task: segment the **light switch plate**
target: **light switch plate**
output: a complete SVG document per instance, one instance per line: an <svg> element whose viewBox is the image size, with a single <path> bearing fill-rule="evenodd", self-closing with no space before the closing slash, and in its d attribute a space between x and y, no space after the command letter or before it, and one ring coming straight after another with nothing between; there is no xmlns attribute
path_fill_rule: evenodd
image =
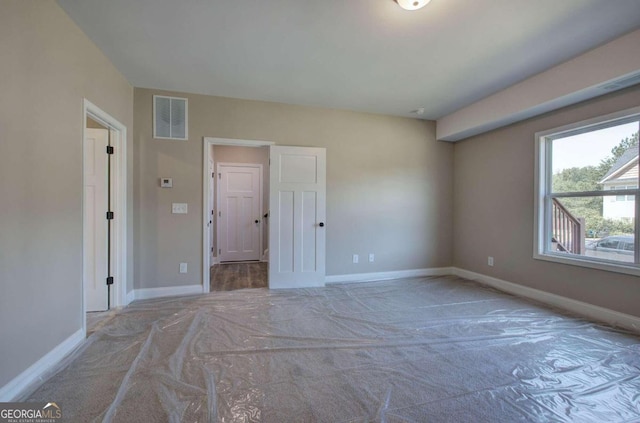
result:
<svg viewBox="0 0 640 423"><path fill-rule="evenodd" d="M187 214L188 210L188 204L186 203L172 203L172 213L175 214Z"/></svg>

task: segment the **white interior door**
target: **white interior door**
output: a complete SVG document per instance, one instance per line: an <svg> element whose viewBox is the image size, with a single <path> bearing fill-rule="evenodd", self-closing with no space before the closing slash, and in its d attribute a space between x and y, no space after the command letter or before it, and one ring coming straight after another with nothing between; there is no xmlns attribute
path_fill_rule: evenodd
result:
<svg viewBox="0 0 640 423"><path fill-rule="evenodd" d="M107 206L107 158L106 149L108 142L108 130L102 129L86 128L84 144L84 214L83 218L84 228L83 234L84 240L83 256L84 264L84 288L86 307L86 311L102 311L107 310L107 289L106 280L108 275L107 260L107 222L106 218Z"/></svg>
<svg viewBox="0 0 640 423"><path fill-rule="evenodd" d="M282 288L312 287L325 286L325 237L326 179L326 149L322 148L270 146L270 184L269 287L273 289Z"/></svg>
<svg viewBox="0 0 640 423"><path fill-rule="evenodd" d="M245 165L218 163L218 170L219 178L218 229L219 251L220 261L248 261L259 260L261 255L261 242L262 166L250 164Z"/></svg>

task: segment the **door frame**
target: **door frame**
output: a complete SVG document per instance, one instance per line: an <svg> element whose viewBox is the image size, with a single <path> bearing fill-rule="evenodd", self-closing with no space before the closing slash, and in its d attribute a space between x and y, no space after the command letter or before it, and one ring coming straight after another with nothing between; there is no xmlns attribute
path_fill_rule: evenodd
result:
<svg viewBox="0 0 640 423"><path fill-rule="evenodd" d="M202 164L203 176L203 189L202 232L203 236L202 259L203 264L202 269L203 293L210 293L210 253L211 249L209 233L209 215L210 211L208 210L211 193L209 187L209 173L208 169L209 163L209 157L212 157L212 152L213 146L218 145L249 147L268 147L276 144L275 142L269 141L222 138L213 137L203 137L203 160Z"/></svg>
<svg viewBox="0 0 640 423"><path fill-rule="evenodd" d="M111 196L112 210L116 216L112 223L112 232L111 253L112 273L114 280L113 288L111 293L113 307L122 307L127 305L127 188L127 127L85 98L83 99L82 130L83 171L82 184L84 188L84 141L86 134L86 122L88 117L100 123L115 135L111 140L111 144L114 148L114 153L112 157L111 184ZM83 277L82 284L82 328L86 337L86 317L85 282ZM85 206L84 189L83 187L82 212L84 217ZM86 247L83 240L83 256ZM83 276L85 266L83 258ZM83 222L83 235L85 230Z"/></svg>
<svg viewBox="0 0 640 423"><path fill-rule="evenodd" d="M263 219L262 215L264 211L263 209L263 198L264 176L263 165L258 163L243 163L221 162L217 163L216 173L220 173L219 171L221 167L257 168L259 171L260 184L259 182L259 207L261 211L260 216L259 245L258 249L259 255L258 261L261 261L263 254ZM220 194L220 177L216 181L216 193L215 206L217 211L220 212L221 199ZM221 245L220 236L221 233L220 228L221 219L216 219L216 243L218 247ZM221 262L219 255L218 258L218 262Z"/></svg>

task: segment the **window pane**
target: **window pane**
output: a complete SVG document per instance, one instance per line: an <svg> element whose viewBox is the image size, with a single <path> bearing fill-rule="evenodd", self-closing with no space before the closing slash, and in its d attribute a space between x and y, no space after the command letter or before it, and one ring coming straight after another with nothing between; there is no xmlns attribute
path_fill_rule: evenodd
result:
<svg viewBox="0 0 640 423"><path fill-rule="evenodd" d="M552 149L551 169L552 173L552 191L556 193L594 191L613 189L624 189L628 182L637 183L638 177L638 121L568 136L555 138L551 141ZM620 201L625 200L624 195Z"/></svg>
<svg viewBox="0 0 640 423"><path fill-rule="evenodd" d="M634 207L635 201L619 203L612 200L613 196L597 196L596 197L552 198L551 238L551 243L549 247L552 252L592 257L603 260L634 263ZM629 207L629 211L607 209L607 205Z"/></svg>

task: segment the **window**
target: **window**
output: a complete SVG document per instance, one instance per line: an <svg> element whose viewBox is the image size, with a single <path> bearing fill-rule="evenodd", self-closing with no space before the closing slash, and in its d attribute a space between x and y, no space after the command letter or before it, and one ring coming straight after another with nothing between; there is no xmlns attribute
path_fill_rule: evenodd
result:
<svg viewBox="0 0 640 423"><path fill-rule="evenodd" d="M640 275L640 255L637 245L640 241L638 217L640 213L636 201L640 198L638 163L639 152L640 112L637 108L536 134L537 161L536 165L535 210L535 243L534 258Z"/></svg>

